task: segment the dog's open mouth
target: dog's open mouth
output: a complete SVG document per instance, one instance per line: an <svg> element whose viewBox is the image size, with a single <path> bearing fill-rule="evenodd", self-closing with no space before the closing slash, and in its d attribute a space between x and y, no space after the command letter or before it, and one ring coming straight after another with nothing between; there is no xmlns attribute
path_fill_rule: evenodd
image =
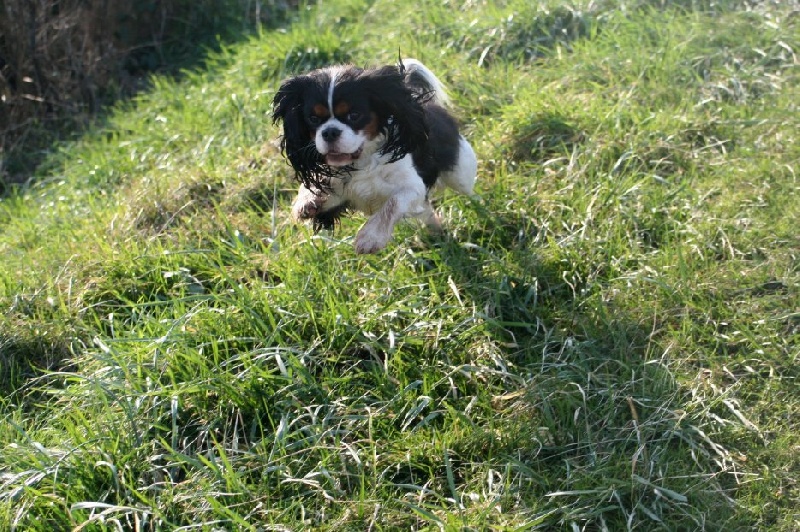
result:
<svg viewBox="0 0 800 532"><path fill-rule="evenodd" d="M329 152L324 155L326 164L330 166L345 166L350 164L359 158L362 152L362 148L359 148L356 152L349 153Z"/></svg>

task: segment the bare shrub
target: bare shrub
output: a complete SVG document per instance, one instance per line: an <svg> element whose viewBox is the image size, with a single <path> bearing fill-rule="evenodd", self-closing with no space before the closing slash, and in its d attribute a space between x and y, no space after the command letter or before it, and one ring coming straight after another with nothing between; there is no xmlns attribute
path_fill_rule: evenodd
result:
<svg viewBox="0 0 800 532"><path fill-rule="evenodd" d="M118 97L130 95L142 86L144 74L165 66L167 52L174 56L213 42L216 37L232 37L232 33L245 31L287 10L294 3L251 0L158 0L143 2L128 0L6 0L0 4L0 195L3 181L25 180L38 159L36 152L46 149L52 141L55 130L70 130L84 122L105 103Z"/></svg>

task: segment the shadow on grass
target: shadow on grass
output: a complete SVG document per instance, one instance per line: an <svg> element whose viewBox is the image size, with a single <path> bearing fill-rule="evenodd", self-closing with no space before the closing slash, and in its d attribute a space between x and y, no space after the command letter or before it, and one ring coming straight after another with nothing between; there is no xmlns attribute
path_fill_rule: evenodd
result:
<svg viewBox="0 0 800 532"><path fill-rule="evenodd" d="M570 122L570 118L551 113L542 113L533 115L508 136L502 144L506 148L509 159L517 161L544 162L555 157L568 155L578 145L586 141L586 134Z"/></svg>
<svg viewBox="0 0 800 532"><path fill-rule="evenodd" d="M498 371L516 375L499 387L512 386L493 398L493 422L452 441L453 460L474 461L475 455L490 456L507 467L513 482L536 487L526 491L526 504L547 514L546 523L561 526L576 522L603 524L623 530L635 514L637 522L664 523L687 530L702 525L702 515L714 515L732 519L735 512L725 491L735 488L734 476L724 474L730 457L725 449L710 439L708 411L693 407L690 393L678 383L654 337L654 316L634 316L617 308L601 294L607 278L584 282L585 276L574 274L583 267L563 258L546 258L535 251L543 245L530 243L537 233L533 221L511 213L494 213L478 204L479 220L459 242L449 238L439 245L436 268L444 270L485 321L490 339L503 353ZM504 507L515 503L510 495L498 502ZM425 481L421 476L406 481Z"/></svg>
<svg viewBox="0 0 800 532"><path fill-rule="evenodd" d="M14 401L17 397L28 394L24 389L24 384L41 375L45 372L62 369L69 364L72 356L71 345L78 339L65 332L45 331L41 328L27 327L18 326L16 332L0 332L0 395L9 400Z"/></svg>
<svg viewBox="0 0 800 532"><path fill-rule="evenodd" d="M152 11L152 6L134 9L140 20L135 17L125 20L119 34L104 36L118 40L105 46L116 60L101 58L111 64L103 64L100 69L111 73L102 77L105 83L94 79L93 73L81 71L81 57L72 57L71 76L58 76L46 81L53 86L44 85L25 76L29 83L48 94L17 94L14 71L2 71L10 77L6 88L12 91L8 107L16 112L10 125L4 128L0 120L0 197L7 195L16 186L36 179L37 170L60 145L79 137L98 124L102 124L110 107L150 89L152 75L180 77L182 72L203 67L210 54L255 35L264 29L276 28L288 23L297 6L295 0L262 7L260 2L233 2L206 0L191 10L184 6L182 13L168 12L168 6L163 6L163 13ZM49 35L50 39L70 39L69 29L71 23L57 21L58 11L54 6L51 14L41 14L39 24L64 25L64 33L59 36ZM66 84L79 98L66 94L66 88L57 84ZM86 68L96 68L101 59L95 58ZM115 45L120 49L121 43L128 43L127 49L114 52ZM52 66L57 75L63 64ZM102 17L102 14L90 12L88 16ZM102 38L103 32L99 30L94 38ZM79 90L70 85L78 83L83 87ZM161 26L157 31L147 25ZM157 25L151 17L160 17ZM51 42L43 42L42 46L51 46ZM35 89L18 89L29 93Z"/></svg>

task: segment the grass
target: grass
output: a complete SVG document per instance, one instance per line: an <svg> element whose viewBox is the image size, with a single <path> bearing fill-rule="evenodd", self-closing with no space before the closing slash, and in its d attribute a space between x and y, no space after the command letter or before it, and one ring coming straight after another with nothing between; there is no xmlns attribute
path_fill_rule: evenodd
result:
<svg viewBox="0 0 800 532"><path fill-rule="evenodd" d="M225 49L177 81L156 77L152 90L123 105L81 139L55 148L34 182L0 201L0 523L11 530L567 529L576 530L794 530L800 526L798 341L798 213L797 4L772 2L595 2L590 4L447 2L352 1L302 8L291 25ZM363 218L353 216L334 233L316 234L287 220L295 184L275 145L279 133L268 120L272 95L283 76L336 61L370 64L393 61L398 50L426 61L446 82L481 162L477 199L445 195L439 203L448 234L434 238L412 223L401 225L387 250L370 257L355 256L351 240Z"/></svg>

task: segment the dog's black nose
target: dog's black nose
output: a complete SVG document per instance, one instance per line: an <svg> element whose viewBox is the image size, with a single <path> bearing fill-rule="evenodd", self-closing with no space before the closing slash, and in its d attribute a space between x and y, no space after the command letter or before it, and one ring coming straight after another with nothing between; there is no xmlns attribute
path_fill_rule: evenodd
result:
<svg viewBox="0 0 800 532"><path fill-rule="evenodd" d="M334 127L330 127L323 130L321 134L323 139L327 142L332 142L338 139L342 132L340 129Z"/></svg>

